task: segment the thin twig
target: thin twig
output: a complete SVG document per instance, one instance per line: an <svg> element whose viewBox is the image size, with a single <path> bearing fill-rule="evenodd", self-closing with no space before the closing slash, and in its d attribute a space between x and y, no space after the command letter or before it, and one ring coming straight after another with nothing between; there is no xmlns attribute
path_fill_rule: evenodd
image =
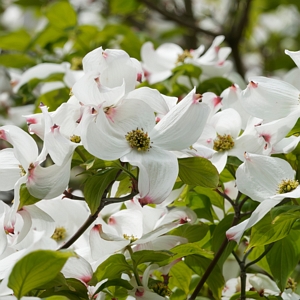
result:
<svg viewBox="0 0 300 300"><path fill-rule="evenodd" d="M206 30L198 26L193 22L190 22L180 16L179 16L174 13L169 12L166 10L160 7L154 2L151 0L138 0L142 3L148 7L164 16L167 19L185 27L193 30L196 32L200 32L210 36L215 37L223 33L219 33Z"/></svg>

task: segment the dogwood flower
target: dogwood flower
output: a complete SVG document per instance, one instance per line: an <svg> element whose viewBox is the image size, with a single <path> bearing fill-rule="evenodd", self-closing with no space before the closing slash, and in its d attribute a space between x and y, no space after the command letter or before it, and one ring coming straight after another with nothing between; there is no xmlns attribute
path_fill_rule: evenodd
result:
<svg viewBox="0 0 300 300"><path fill-rule="evenodd" d="M244 163L240 165L236 172L236 181L238 190L251 198L252 200L261 202L251 215L250 218L227 230L226 235L229 240L234 240L238 242L246 229L250 228L265 216L272 208L278 204L285 198L296 198L300 197L300 187L298 182L295 178L295 172L287 161L279 158L255 154L245 153L245 159Z"/></svg>
<svg viewBox="0 0 300 300"><path fill-rule="evenodd" d="M0 138L10 143L14 148L7 148L0 151L0 190L5 191L14 189L15 194L12 215L17 211L19 204L19 193L21 185L25 182L29 192L35 197L41 199L50 199L59 195L64 191L69 181L71 156L68 158L62 166L52 165L46 168L41 166L41 164L46 158L47 153L44 147L39 155L38 153L38 148L36 143L32 137L20 128L13 125L7 125L0 127Z"/></svg>
<svg viewBox="0 0 300 300"><path fill-rule="evenodd" d="M108 111L104 112L100 107L95 116L94 111L87 112L82 121L83 123L82 142L85 148L92 154L104 160L114 160L119 158L124 162L128 162L135 166L139 166L139 175L138 186L141 200L144 204L149 203L160 203L168 196L172 189L178 174L178 165L176 155L169 151L183 149L191 145L200 136L205 124L210 110L206 104L198 102L198 98L193 90L187 96L174 107L156 124L153 109L143 101L136 98L126 99L112 111L113 118L107 118Z"/></svg>

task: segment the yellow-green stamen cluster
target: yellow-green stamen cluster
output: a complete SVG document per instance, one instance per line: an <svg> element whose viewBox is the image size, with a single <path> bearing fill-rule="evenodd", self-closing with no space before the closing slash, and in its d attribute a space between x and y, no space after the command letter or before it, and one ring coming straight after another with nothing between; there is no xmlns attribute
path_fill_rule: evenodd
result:
<svg viewBox="0 0 300 300"><path fill-rule="evenodd" d="M131 243L136 241L137 240L139 239L137 238L132 235L123 234L123 236L125 239L130 241Z"/></svg>
<svg viewBox="0 0 300 300"><path fill-rule="evenodd" d="M20 170L20 174L21 176L25 176L26 175L26 171L24 169L20 164L19 166Z"/></svg>
<svg viewBox="0 0 300 300"><path fill-rule="evenodd" d="M213 149L219 152L226 151L232 149L234 146L234 141L231 135L224 134L224 135L217 134L217 138L214 141L214 145Z"/></svg>
<svg viewBox="0 0 300 300"><path fill-rule="evenodd" d="M290 192L298 187L299 183L298 180L290 179L286 179L279 183L277 191L278 194L282 194Z"/></svg>
<svg viewBox="0 0 300 300"><path fill-rule="evenodd" d="M152 290L159 295L163 297L170 296L172 292L171 291L167 285L162 282L156 281L155 283L151 285Z"/></svg>
<svg viewBox="0 0 300 300"><path fill-rule="evenodd" d="M65 239L66 237L66 229L63 227L57 227L54 232L52 236L50 237L53 239L57 241L60 241Z"/></svg>
<svg viewBox="0 0 300 300"><path fill-rule="evenodd" d="M139 151L145 151L149 150L150 146L150 138L148 137L148 133L146 133L143 131L143 127L142 129L138 129L137 127L137 129L127 133L127 135L125 135L125 137L129 144L130 144L131 148L135 148Z"/></svg>
<svg viewBox="0 0 300 300"><path fill-rule="evenodd" d="M286 289L290 289L294 292L296 290L297 282L296 282L291 278L289 278L287 282Z"/></svg>
<svg viewBox="0 0 300 300"><path fill-rule="evenodd" d="M70 142L71 141L75 143L80 143L81 141L81 137L76 135L72 135L70 138Z"/></svg>
<svg viewBox="0 0 300 300"><path fill-rule="evenodd" d="M192 58L192 56L190 52L187 50L183 50L185 51L181 54L179 54L177 59L176 64L181 63L183 63L184 62L186 58Z"/></svg>

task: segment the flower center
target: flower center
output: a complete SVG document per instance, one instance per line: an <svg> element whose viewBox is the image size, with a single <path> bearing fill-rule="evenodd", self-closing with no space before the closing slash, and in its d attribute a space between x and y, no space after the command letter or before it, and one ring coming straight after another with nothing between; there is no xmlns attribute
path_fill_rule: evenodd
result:
<svg viewBox="0 0 300 300"><path fill-rule="evenodd" d="M66 229L63 227L59 227L55 228L55 230L52 236L50 237L53 239L57 241L60 241L65 239L66 237Z"/></svg>
<svg viewBox="0 0 300 300"><path fill-rule="evenodd" d="M172 292L167 285L162 282L158 281L157 281L151 285L150 288L152 288L154 292L163 297L168 296L170 296Z"/></svg>
<svg viewBox="0 0 300 300"><path fill-rule="evenodd" d="M298 180L288 179L286 179L279 183L277 191L278 194L282 194L290 192L298 187L299 183Z"/></svg>
<svg viewBox="0 0 300 300"><path fill-rule="evenodd" d="M131 148L135 148L139 151L145 151L149 150L150 147L151 149L150 142L151 144L149 136L148 138L148 133L143 132L143 128L139 129L137 127L137 129L127 133L127 135L125 135L126 140L127 140L131 147Z"/></svg>
<svg viewBox="0 0 300 300"><path fill-rule="evenodd" d="M25 176L26 175L26 171L24 169L21 165L18 165L20 169L20 173L21 177Z"/></svg>
<svg viewBox="0 0 300 300"><path fill-rule="evenodd" d="M81 137L76 135L72 135L70 138L70 141L76 143L80 143L81 141Z"/></svg>
<svg viewBox="0 0 300 300"><path fill-rule="evenodd" d="M220 152L232 149L234 146L234 141L231 135L224 134L224 135L217 134L217 138L214 141L214 145L213 149L219 152Z"/></svg>
<svg viewBox="0 0 300 300"><path fill-rule="evenodd" d="M186 58L192 58L192 56L190 52L191 51L186 50L185 49L183 53L178 55L176 63L178 64L179 63L183 63Z"/></svg>
<svg viewBox="0 0 300 300"><path fill-rule="evenodd" d="M289 278L287 282L287 284L285 288L288 289L290 289L294 292L295 291L297 286L297 282L291 278Z"/></svg>
<svg viewBox="0 0 300 300"><path fill-rule="evenodd" d="M137 238L132 235L123 234L123 236L125 239L130 241L131 243L139 239Z"/></svg>

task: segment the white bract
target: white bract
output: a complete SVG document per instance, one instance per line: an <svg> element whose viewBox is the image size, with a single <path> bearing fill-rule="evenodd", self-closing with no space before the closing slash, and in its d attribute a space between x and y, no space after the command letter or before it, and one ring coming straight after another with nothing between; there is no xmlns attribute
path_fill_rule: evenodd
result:
<svg viewBox="0 0 300 300"><path fill-rule="evenodd" d="M287 161L279 158L247 153L245 153L245 159L244 163L240 165L236 172L236 181L238 190L251 198L252 200L260 202L259 206L255 209L250 218L231 228L226 233L228 239L237 241L238 242L246 229L250 228L265 216L272 208L278 204L285 198L296 198L300 197L300 187L298 181L295 180L295 172Z"/></svg>

